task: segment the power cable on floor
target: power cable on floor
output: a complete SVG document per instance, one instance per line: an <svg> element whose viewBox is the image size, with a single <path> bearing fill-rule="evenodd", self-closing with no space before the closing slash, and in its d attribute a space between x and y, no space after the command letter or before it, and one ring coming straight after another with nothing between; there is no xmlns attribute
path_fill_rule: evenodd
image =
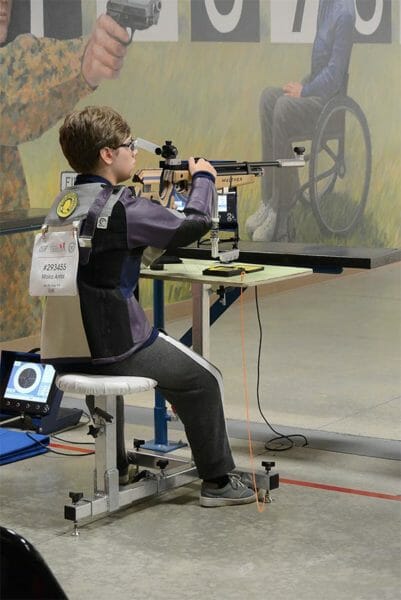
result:
<svg viewBox="0 0 401 600"><path fill-rule="evenodd" d="M262 327L258 297L258 287L255 285L255 301L257 318L259 329L259 341L257 363L257 376L256 393L258 409L263 420L270 429L276 436L265 443L265 449L269 451L273 451L277 452L286 451L292 448L295 444L292 438L302 438L304 442L301 447L308 445L308 440L303 434L291 434L285 435L274 428L266 418L261 407L260 396L260 374L261 352L263 336L263 331ZM281 440L287 440L289 444L285 447L271 446L272 443L276 443Z"/></svg>
<svg viewBox="0 0 401 600"><path fill-rule="evenodd" d="M95 445L95 443L90 441L79 441L67 440L58 436L54 434L53 433L50 437L55 440L70 444L83 445ZM66 432L70 430L77 429L84 426L88 425L91 421L91 418L89 414L84 411L81 414L87 418L87 421L83 422L80 422L76 425L70 427L64 430Z"/></svg>
<svg viewBox="0 0 401 600"><path fill-rule="evenodd" d="M61 452L54 450L51 448L46 444L44 444L31 435L29 432L25 432L25 435L33 441L38 445L44 448L50 452L58 455L65 456L74 457L78 457L92 455L96 452L91 451L84 453L77 454L71 453L67 453Z"/></svg>

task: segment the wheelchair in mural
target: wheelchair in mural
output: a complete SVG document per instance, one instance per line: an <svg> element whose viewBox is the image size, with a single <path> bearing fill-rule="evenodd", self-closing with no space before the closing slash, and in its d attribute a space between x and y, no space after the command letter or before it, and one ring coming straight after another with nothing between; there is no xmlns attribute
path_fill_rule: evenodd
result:
<svg viewBox="0 0 401 600"><path fill-rule="evenodd" d="M305 155L305 159L309 164L307 179L301 186L293 198L293 207L298 200L311 208L322 233L340 235L350 234L360 222L367 202L370 183L372 158L370 132L366 118L359 104L346 94L347 85L344 92L329 100L323 108L312 136L291 141L310 141L310 150Z"/></svg>

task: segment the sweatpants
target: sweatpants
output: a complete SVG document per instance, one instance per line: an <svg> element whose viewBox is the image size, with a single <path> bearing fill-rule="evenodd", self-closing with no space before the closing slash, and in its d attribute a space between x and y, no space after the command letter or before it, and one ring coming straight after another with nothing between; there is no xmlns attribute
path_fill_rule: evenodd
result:
<svg viewBox="0 0 401 600"><path fill-rule="evenodd" d="M155 342L123 360L118 362L104 365L80 364L69 365L68 370L64 364L60 372L77 372L91 374L123 376L139 376L153 378L158 382L157 388L168 402L173 405L184 426L187 438L191 448L200 479L212 479L226 474L235 467L228 439L223 407L223 387L221 372L208 361L172 337L160 332Z"/></svg>

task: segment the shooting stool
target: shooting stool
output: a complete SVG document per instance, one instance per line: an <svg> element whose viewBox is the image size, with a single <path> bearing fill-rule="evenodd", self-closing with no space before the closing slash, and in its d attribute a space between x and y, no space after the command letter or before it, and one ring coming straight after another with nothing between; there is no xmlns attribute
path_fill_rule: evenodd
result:
<svg viewBox="0 0 401 600"><path fill-rule="evenodd" d="M62 391L85 395L92 415L95 432L95 458L94 497L90 499L83 498L83 493L71 492L72 505L65 505L64 517L68 520L74 521L74 534L78 536L78 524L79 520L111 513L135 501L155 496L174 488L187 485L198 479L197 469L192 460L165 454L160 455L151 450L147 451L140 448L130 453L135 459L135 464L145 467L141 477L131 484L120 488L119 483L119 472L117 468L117 453L123 442L123 394L148 391L156 387L157 382L151 378L137 377L108 376L73 374L65 374L57 377L56 384ZM269 490L279 487L278 474L271 474L270 470L274 463L263 463L267 472L256 475L256 480L259 488L268 496Z"/></svg>
<svg viewBox="0 0 401 600"><path fill-rule="evenodd" d="M151 378L139 377L88 375L71 373L58 376L56 380L57 387L65 392L85 395L93 420L93 430L95 434L95 496L107 496L107 510L112 511L118 509L121 504L119 500L119 473L117 469L117 452L123 443L124 405L124 395L147 391L156 387L157 382ZM117 444L118 434L122 435L122 441Z"/></svg>

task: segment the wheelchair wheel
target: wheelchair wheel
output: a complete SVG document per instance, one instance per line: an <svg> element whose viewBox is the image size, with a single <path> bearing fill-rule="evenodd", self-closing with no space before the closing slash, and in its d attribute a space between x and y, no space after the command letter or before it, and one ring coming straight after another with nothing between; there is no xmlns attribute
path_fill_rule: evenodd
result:
<svg viewBox="0 0 401 600"><path fill-rule="evenodd" d="M371 173L371 144L369 130L365 115L357 103L349 97L345 97L340 100L336 98L328 102L318 120L312 142L309 169L309 192L312 209L322 232L343 235L352 232L361 219L368 197Z"/></svg>

